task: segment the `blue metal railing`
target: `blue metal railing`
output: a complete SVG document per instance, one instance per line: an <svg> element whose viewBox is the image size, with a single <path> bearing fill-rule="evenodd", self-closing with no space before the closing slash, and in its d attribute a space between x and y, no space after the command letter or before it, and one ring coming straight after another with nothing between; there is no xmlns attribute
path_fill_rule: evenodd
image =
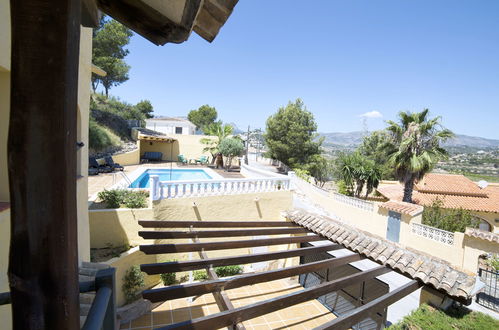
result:
<svg viewBox="0 0 499 330"><path fill-rule="evenodd" d="M115 268L108 268L97 271L95 281L79 282L79 289L80 293L91 292L96 291L95 297L83 326L81 330L98 330L102 329L107 330L116 330L116 311ZM11 304L11 299L10 292L3 293L0 293L0 305Z"/></svg>

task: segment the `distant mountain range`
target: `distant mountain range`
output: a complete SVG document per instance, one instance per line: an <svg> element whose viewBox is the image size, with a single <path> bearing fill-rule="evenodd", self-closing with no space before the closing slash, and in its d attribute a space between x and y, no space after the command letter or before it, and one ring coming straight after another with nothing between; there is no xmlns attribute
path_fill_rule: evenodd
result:
<svg viewBox="0 0 499 330"><path fill-rule="evenodd" d="M444 147L467 147L477 149L482 149L499 148L499 140L457 134L454 138L444 143ZM363 136L367 133L362 131L356 131L344 133L340 132L324 133L319 133L319 135L325 137L324 144L332 146L336 145L341 147L352 148L356 147L362 142Z"/></svg>

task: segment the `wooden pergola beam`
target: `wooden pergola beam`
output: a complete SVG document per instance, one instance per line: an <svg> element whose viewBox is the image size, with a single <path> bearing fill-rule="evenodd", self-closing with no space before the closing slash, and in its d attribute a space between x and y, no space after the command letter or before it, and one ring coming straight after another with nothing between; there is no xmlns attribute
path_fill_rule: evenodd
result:
<svg viewBox="0 0 499 330"><path fill-rule="evenodd" d="M271 260L281 259L300 256L304 256L323 252L336 250L345 248L343 246L330 243L326 245L301 248L289 250L273 252L255 253L255 254L240 256L232 256L217 258L211 258L203 260L183 261L166 262L162 263L142 264L141 266L141 270L149 275L194 270L205 268L208 264L214 267L219 266L236 265L252 263Z"/></svg>
<svg viewBox="0 0 499 330"><path fill-rule="evenodd" d="M314 330L339 329L346 329L366 319L390 305L408 295L422 286L422 284L415 280L413 280L408 283L362 306L355 309L346 315L337 318L318 327L314 328Z"/></svg>
<svg viewBox="0 0 499 330"><path fill-rule="evenodd" d="M10 0L10 7L12 34L11 61L11 89L9 134L8 141L8 161L11 213L11 235L8 276L12 301L12 312L14 329L79 329L79 303L76 189L77 127L77 106L81 2L77 0Z"/></svg>
<svg viewBox="0 0 499 330"><path fill-rule="evenodd" d="M226 293L222 290L215 290L213 293L214 298L218 306L221 311L233 310L234 306ZM206 271L209 279L214 281L218 280L218 276L214 270L211 265L206 266ZM232 324L230 328L240 330L245 330L245 326L241 323ZM204 260L208 258L207 254L203 251L198 252L200 258ZM193 238L192 241L195 242L199 242L198 238Z"/></svg>
<svg viewBox="0 0 499 330"><path fill-rule="evenodd" d="M172 239L195 238L195 237L202 238L225 237L255 236L266 235L300 234L301 234L310 232L304 228L273 228L271 229L247 229L225 230L199 231L191 231L187 232L179 231L139 231L139 235L145 239Z"/></svg>
<svg viewBox="0 0 499 330"><path fill-rule="evenodd" d="M147 254L151 254L172 253L216 250L220 250L266 246L302 243L323 240L325 239L323 237L316 235L306 235L302 236L271 238L234 241L214 242L190 243L168 244L163 244L141 245L139 250Z"/></svg>
<svg viewBox="0 0 499 330"><path fill-rule="evenodd" d="M288 294L279 297L248 305L232 310L174 324L160 328L164 330L171 329L214 329L240 322L273 312L282 309L308 301L329 293L354 284L362 282L392 271L384 266L380 266L375 268L344 277L336 280L320 284L316 286Z"/></svg>
<svg viewBox="0 0 499 330"><path fill-rule="evenodd" d="M295 223L283 221L173 221L151 220L139 220L139 225L145 228L190 228L191 226L194 228L228 228L271 227L288 227L303 228L295 224Z"/></svg>
<svg viewBox="0 0 499 330"><path fill-rule="evenodd" d="M145 290L142 294L143 298L147 299L154 303L155 302L163 301L186 297L201 295L223 289L226 290L238 288L247 285L253 285L259 283L267 282L312 272L331 267L337 267L352 262L360 260L364 258L358 254L354 254L338 258L333 258L305 264L259 273L242 275L231 278L211 281L206 281L198 283L170 286L157 289Z"/></svg>

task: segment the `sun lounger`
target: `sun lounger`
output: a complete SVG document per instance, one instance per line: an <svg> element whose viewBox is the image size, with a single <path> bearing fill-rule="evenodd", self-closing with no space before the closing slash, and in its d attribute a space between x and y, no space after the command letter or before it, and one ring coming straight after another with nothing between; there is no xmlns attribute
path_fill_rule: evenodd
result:
<svg viewBox="0 0 499 330"><path fill-rule="evenodd" d="M207 164L208 164L208 157L203 155L204 156L200 156L197 160L196 158L195 162L197 165L198 163L202 165Z"/></svg>
<svg viewBox="0 0 499 330"><path fill-rule="evenodd" d="M100 165L97 161L95 157L89 157L89 168L93 168L98 170L100 174L101 173L108 173L113 171L113 169L107 165Z"/></svg>
<svg viewBox="0 0 499 330"><path fill-rule="evenodd" d="M178 162L184 165L188 164L188 160L184 157L185 156L181 154L177 156L178 160Z"/></svg>
<svg viewBox="0 0 499 330"><path fill-rule="evenodd" d="M117 169L123 171L124 169L124 167L119 164L114 162L113 158L110 156L108 156L104 158L106 164L115 170Z"/></svg>

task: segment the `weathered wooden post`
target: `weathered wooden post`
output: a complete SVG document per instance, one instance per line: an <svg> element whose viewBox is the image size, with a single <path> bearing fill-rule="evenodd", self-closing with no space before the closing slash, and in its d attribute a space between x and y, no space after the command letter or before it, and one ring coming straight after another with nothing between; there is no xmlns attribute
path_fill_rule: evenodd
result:
<svg viewBox="0 0 499 330"><path fill-rule="evenodd" d="M76 187L76 147L77 103L81 0L11 0L12 43L11 64L11 104L8 149L8 156L11 210L11 241L8 273L12 300L14 329L79 329Z"/></svg>

